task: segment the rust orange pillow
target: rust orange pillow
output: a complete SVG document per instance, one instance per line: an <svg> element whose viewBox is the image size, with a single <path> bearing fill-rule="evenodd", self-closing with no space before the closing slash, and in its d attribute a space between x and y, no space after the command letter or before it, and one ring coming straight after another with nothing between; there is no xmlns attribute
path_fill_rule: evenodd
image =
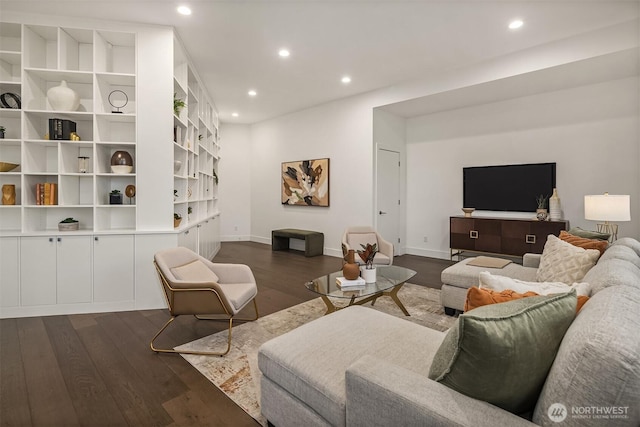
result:
<svg viewBox="0 0 640 427"><path fill-rule="evenodd" d="M474 308L486 305L504 302L538 295L537 293L530 291L523 293L518 293L512 290L508 290L498 291L486 288L479 288L474 286L468 289L467 295L464 308L465 312L472 310ZM584 304L589 300L589 296L579 295L577 299L576 314L580 311Z"/></svg>
<svg viewBox="0 0 640 427"><path fill-rule="evenodd" d="M518 293L512 290L495 291L495 290L484 288L479 288L474 286L469 288L467 294L464 309L465 312L477 307L519 299L531 296L537 296L538 294L530 291L523 293Z"/></svg>
<svg viewBox="0 0 640 427"><path fill-rule="evenodd" d="M605 240L590 239L577 236L571 234L563 230L560 233L559 238L564 241L578 247L586 249L595 249L599 250L601 256L604 253L608 246L608 242Z"/></svg>

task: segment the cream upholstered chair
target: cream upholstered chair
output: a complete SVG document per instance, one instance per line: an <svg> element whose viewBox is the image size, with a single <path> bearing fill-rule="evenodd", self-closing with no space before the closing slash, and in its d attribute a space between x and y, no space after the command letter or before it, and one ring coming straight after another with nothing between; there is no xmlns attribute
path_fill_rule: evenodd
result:
<svg viewBox="0 0 640 427"><path fill-rule="evenodd" d="M150 345L151 349L156 352L222 356L228 353L231 345L233 320L257 320L258 310L256 301L257 287L253 274L248 266L240 264L230 264L214 263L183 247L177 247L157 252L154 256L154 261L167 301L171 317L152 339ZM229 322L228 330L227 349L222 352L184 351L155 348L154 341L179 315L194 315L197 319L214 320L225 320ZM235 316L253 300L256 317L252 319L240 319Z"/></svg>
<svg viewBox="0 0 640 427"><path fill-rule="evenodd" d="M369 226L354 226L346 228L342 238L342 247L344 256L350 248L356 251L356 262L360 264L364 264L361 258L357 255L357 251L362 249L362 245L372 244L377 243L378 251L375 256L373 262L374 265L392 265L393 261L394 251L393 244L383 239L382 236Z"/></svg>

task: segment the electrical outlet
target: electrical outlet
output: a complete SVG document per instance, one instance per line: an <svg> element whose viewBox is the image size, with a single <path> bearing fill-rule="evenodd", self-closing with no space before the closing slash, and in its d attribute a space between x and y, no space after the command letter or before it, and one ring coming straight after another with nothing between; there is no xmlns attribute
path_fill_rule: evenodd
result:
<svg viewBox="0 0 640 427"><path fill-rule="evenodd" d="M423 239L424 243L427 243L428 241L428 237L426 236L425 235Z"/></svg>

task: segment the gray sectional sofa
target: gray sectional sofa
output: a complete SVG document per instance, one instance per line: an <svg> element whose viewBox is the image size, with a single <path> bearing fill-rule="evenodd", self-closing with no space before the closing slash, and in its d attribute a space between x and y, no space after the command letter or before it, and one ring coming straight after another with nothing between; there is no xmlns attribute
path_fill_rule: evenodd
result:
<svg viewBox="0 0 640 427"><path fill-rule="evenodd" d="M259 350L258 361L261 372L261 411L274 426L504 426L533 425L564 426L639 426L640 419L640 241L624 237L612 245L583 279L592 285L592 296L575 318L565 333L529 419L515 415L485 401L469 397L427 377L434 356L446 334L361 306L350 307L311 322L266 343Z"/></svg>

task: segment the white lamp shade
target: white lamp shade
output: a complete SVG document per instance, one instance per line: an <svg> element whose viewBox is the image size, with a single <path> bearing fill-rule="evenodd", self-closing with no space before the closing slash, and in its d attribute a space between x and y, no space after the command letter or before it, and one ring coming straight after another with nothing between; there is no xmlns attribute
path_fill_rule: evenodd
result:
<svg viewBox="0 0 640 427"><path fill-rule="evenodd" d="M630 221L630 195L613 195L605 194L603 195L586 195L584 198L585 219L597 221Z"/></svg>

